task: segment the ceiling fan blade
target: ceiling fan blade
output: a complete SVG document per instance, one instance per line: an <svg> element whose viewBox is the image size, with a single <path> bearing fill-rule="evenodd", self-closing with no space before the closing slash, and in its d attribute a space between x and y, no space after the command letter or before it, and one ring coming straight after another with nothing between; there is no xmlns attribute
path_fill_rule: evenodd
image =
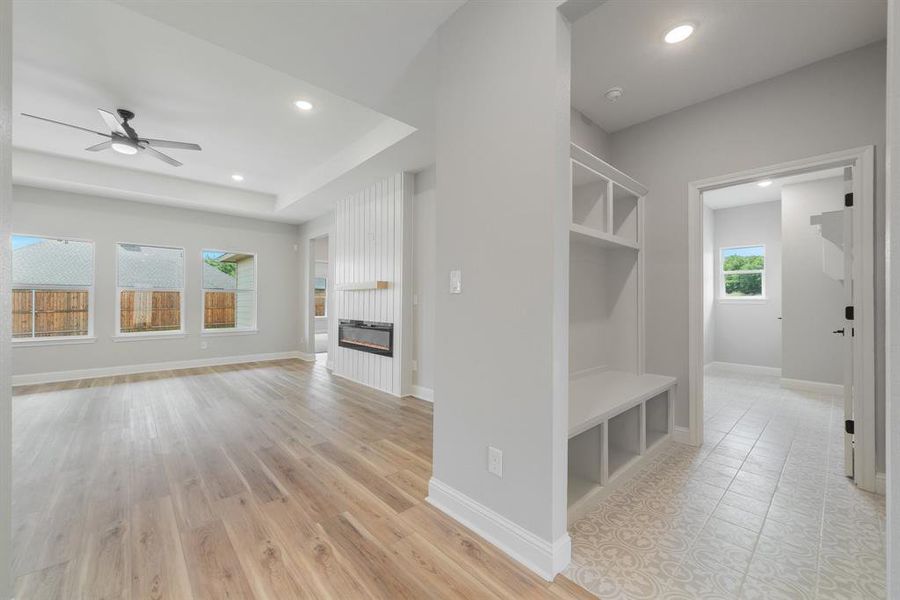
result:
<svg viewBox="0 0 900 600"><path fill-rule="evenodd" d="M128 134L122 126L119 120L111 113L102 109L97 109L101 117L104 121L111 132L117 133L128 138Z"/></svg>
<svg viewBox="0 0 900 600"><path fill-rule="evenodd" d="M21 115L27 117L52 123L72 128L99 135L103 137L109 138L113 137L109 134L100 132L75 125L38 116L26 113L21 113Z"/></svg>
<svg viewBox="0 0 900 600"><path fill-rule="evenodd" d="M108 141L102 142L84 149L87 151L95 152L111 148L112 144L112 140Z"/></svg>
<svg viewBox="0 0 900 600"><path fill-rule="evenodd" d="M182 163L169 156L158 151L151 147L147 146L143 149L151 155L173 166L177 167L182 166Z"/></svg>
<svg viewBox="0 0 900 600"><path fill-rule="evenodd" d="M142 139L141 141L147 143L152 146L162 148L168 148L199 151L203 149L198 144L174 141L157 139Z"/></svg>

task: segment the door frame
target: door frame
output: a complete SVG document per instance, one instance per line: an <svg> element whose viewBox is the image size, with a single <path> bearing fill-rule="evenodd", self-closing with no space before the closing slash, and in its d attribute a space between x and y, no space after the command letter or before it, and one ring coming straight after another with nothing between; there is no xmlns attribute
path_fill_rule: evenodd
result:
<svg viewBox="0 0 900 600"><path fill-rule="evenodd" d="M688 184L689 250L689 443L699 447L703 442L703 387L704 363L703 284L703 192L762 179L782 177L812 171L845 166L855 166L853 182L855 208L859 209L854 218L854 255L861 258L855 262L854 280L862 283L855 306L856 340L854 347L854 381L859 388L858 414L854 414L856 438L854 457L857 487L869 491L876 491L875 430L875 262L875 227L874 216L875 182L874 145L846 150L694 181Z"/></svg>

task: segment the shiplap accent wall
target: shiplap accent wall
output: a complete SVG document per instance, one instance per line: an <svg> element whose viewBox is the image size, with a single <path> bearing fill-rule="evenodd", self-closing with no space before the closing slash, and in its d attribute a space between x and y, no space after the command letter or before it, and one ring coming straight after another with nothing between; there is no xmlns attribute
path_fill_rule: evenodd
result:
<svg viewBox="0 0 900 600"><path fill-rule="evenodd" d="M338 202L335 210L334 289L343 284L365 281L384 280L390 282L386 290L334 291L334 316L329 323L329 351L334 358L333 369L335 374L396 395L403 395L409 392L411 382L412 242L412 222L413 174L398 173ZM394 357L386 357L339 347L337 343L339 319L351 319L394 323Z"/></svg>

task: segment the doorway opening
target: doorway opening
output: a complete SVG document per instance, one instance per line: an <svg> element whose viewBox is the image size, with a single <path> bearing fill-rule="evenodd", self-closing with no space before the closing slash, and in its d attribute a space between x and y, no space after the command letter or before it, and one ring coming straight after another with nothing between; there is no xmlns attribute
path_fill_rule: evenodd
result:
<svg viewBox="0 0 900 600"><path fill-rule="evenodd" d="M774 455L797 442L796 436L810 435L806 443L864 490L876 491L875 462L874 341L874 254L872 149L864 148L691 184L692 236L691 325L691 442L715 445L727 437L737 444L761 441L764 432Z"/></svg>
<svg viewBox="0 0 900 600"><path fill-rule="evenodd" d="M311 278L310 287L313 292L313 301L311 305L313 323L314 349L317 362L321 361L327 363L328 359L329 337L329 300L328 295L329 287L328 283L329 263L329 238L327 234L310 240L311 252L313 259L313 268L310 274Z"/></svg>

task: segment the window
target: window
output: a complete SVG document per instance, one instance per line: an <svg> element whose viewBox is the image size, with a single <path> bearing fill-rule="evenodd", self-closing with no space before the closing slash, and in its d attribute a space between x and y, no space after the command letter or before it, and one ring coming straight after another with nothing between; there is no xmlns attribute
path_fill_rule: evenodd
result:
<svg viewBox="0 0 900 600"><path fill-rule="evenodd" d="M117 333L121 335L143 335L155 333L178 333L183 331L183 318L184 250L177 248L121 243L117 247Z"/></svg>
<svg viewBox="0 0 900 600"><path fill-rule="evenodd" d="M12 338L17 339L41 339L87 337L92 336L93 324L92 314L93 292L93 243L88 241L56 239L32 236L12 235Z"/></svg>
<svg viewBox="0 0 900 600"><path fill-rule="evenodd" d="M319 317L325 317L327 314L327 273L328 265L327 261L319 261L315 261L314 292L314 307L315 309L314 316Z"/></svg>
<svg viewBox="0 0 900 600"><path fill-rule="evenodd" d="M204 250L202 254L203 329L215 331L220 330L253 330L256 326L256 255L245 253Z"/></svg>
<svg viewBox="0 0 900 600"><path fill-rule="evenodd" d="M732 247L722 248L720 252L721 276L720 296L724 299L760 299L765 298L765 246L759 246Z"/></svg>

